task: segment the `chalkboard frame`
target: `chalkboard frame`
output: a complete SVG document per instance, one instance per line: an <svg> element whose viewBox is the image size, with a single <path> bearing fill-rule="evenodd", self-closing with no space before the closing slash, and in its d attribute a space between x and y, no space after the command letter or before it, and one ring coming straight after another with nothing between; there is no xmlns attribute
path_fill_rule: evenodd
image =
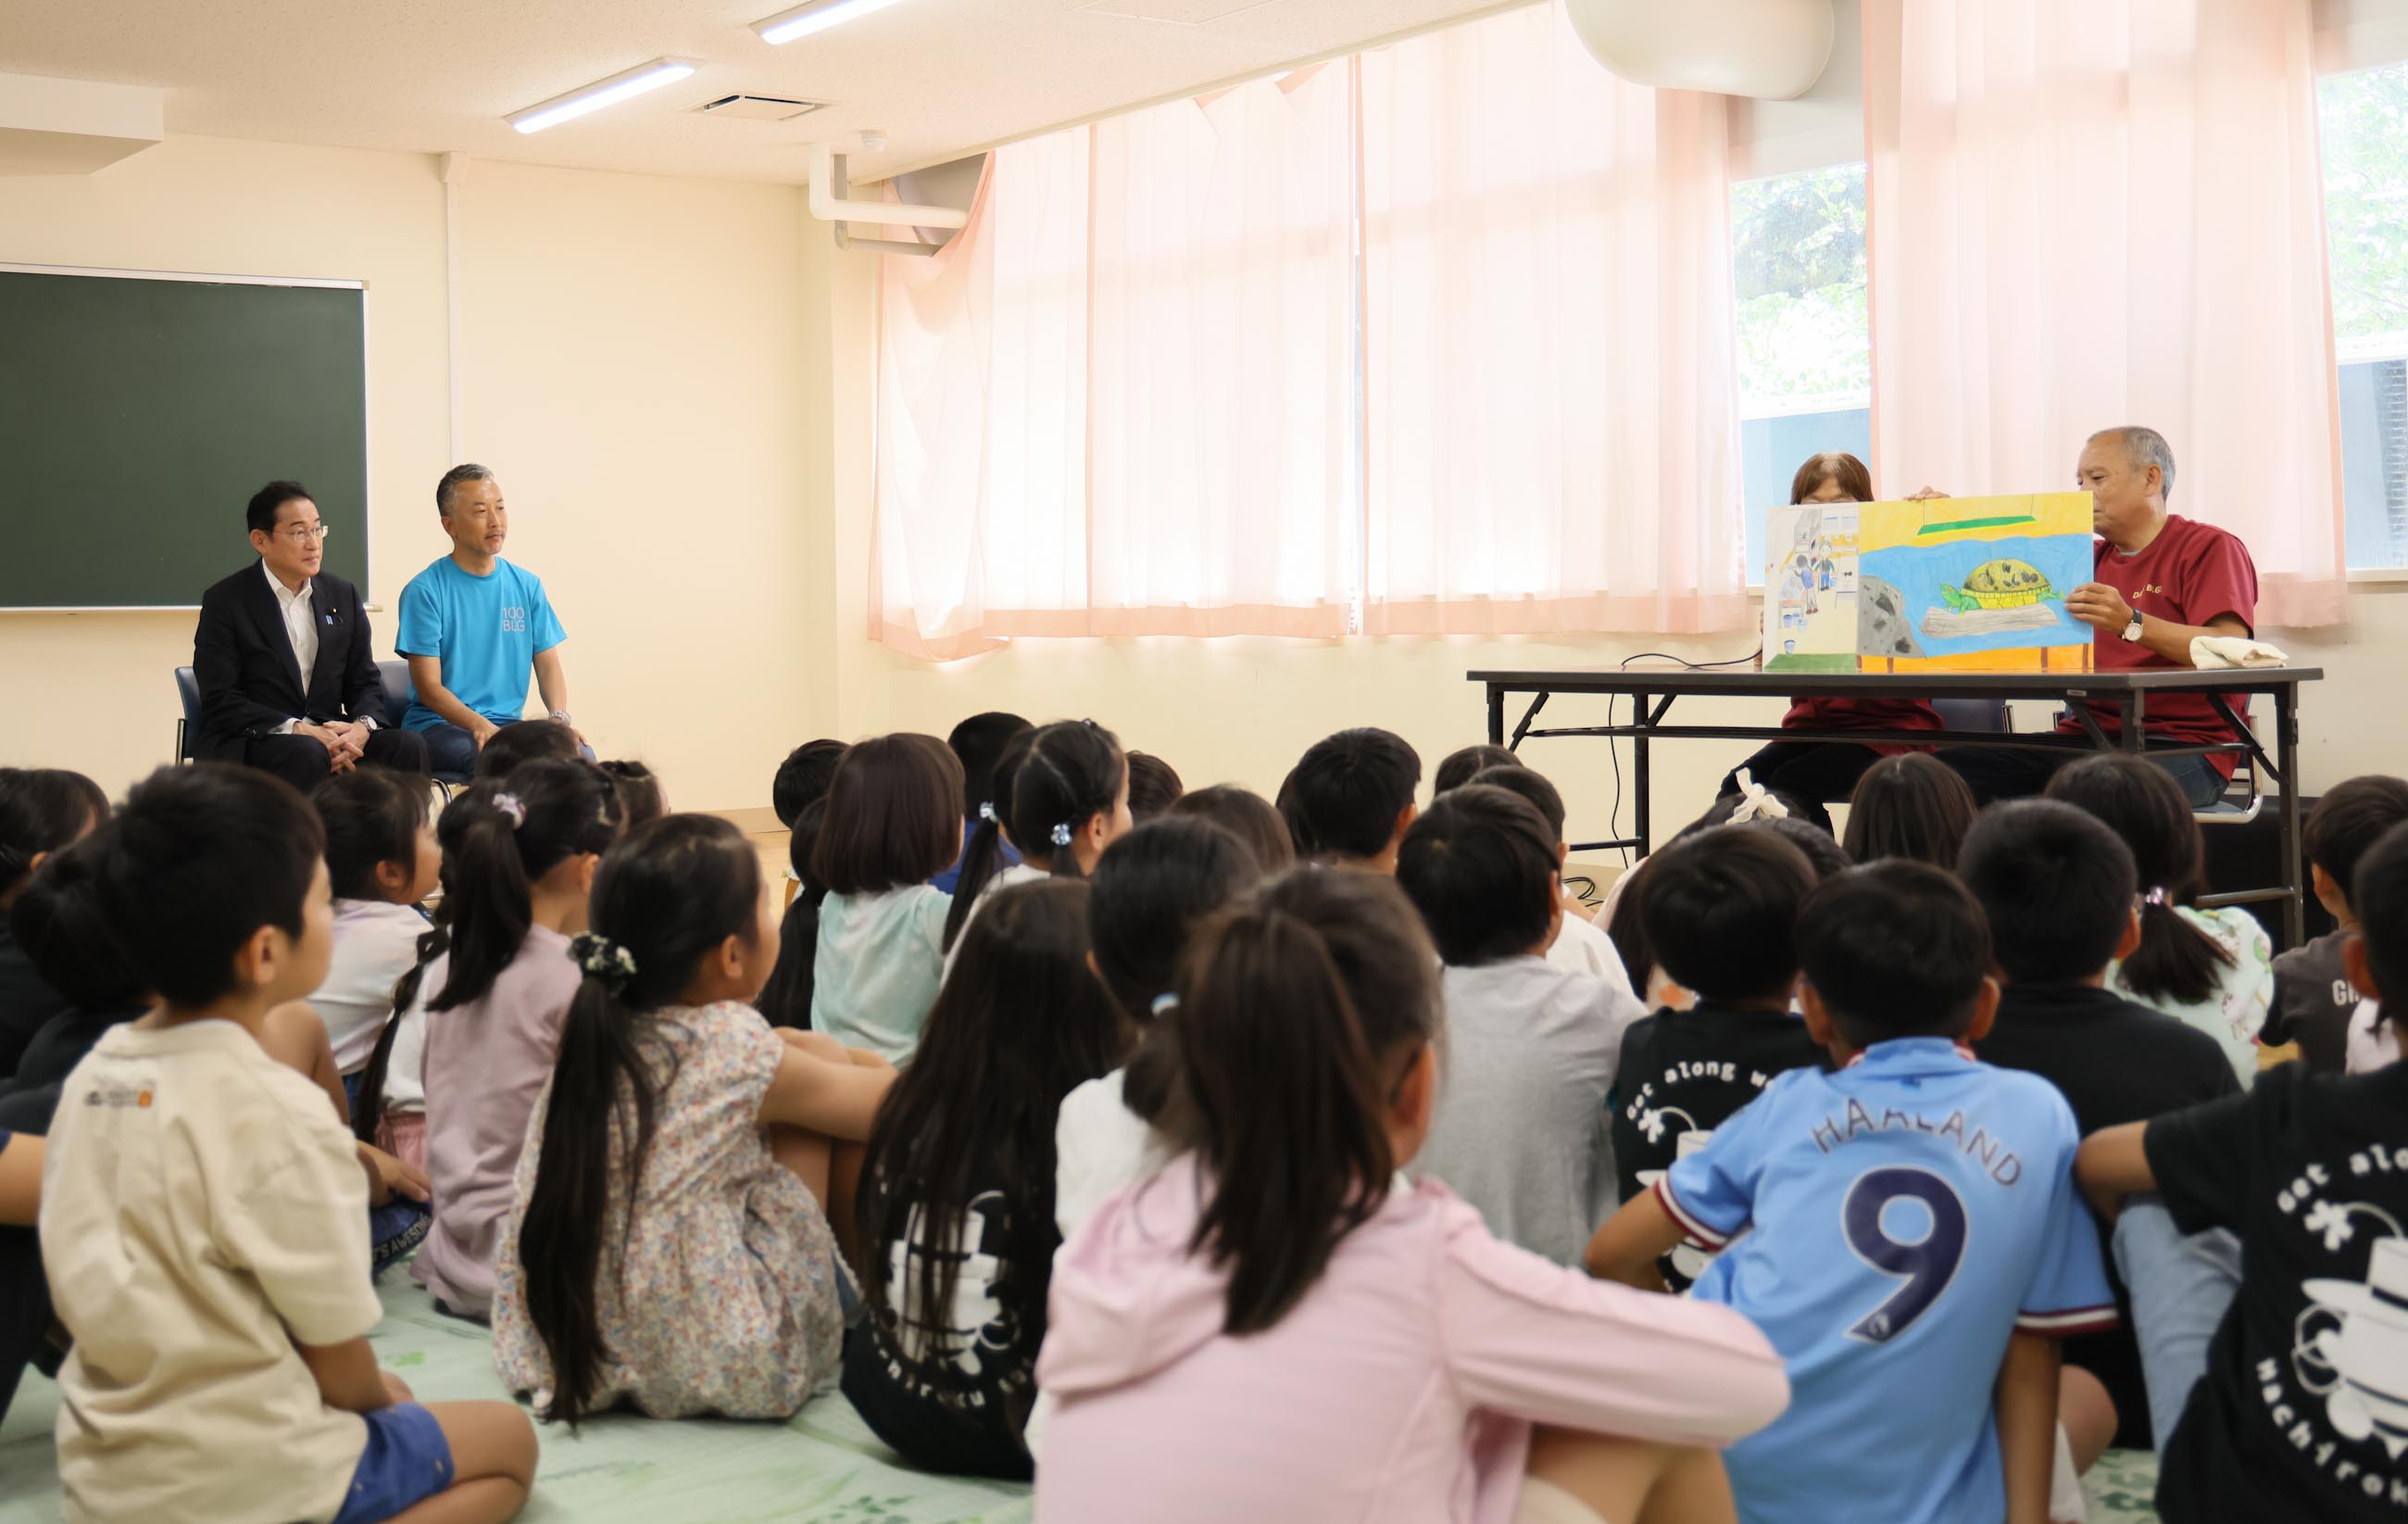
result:
<svg viewBox="0 0 2408 1524"><path fill-rule="evenodd" d="M375 508L371 296L369 282L359 279L263 275L110 266L89 266L0 261L0 275L22 275L354 291L359 294L361 375L361 577L358 584L365 597L373 572ZM199 609L198 593L224 572L218 569L197 583L192 603L33 605L0 602L0 614L194 612ZM240 552L229 549L228 569L237 565Z"/></svg>

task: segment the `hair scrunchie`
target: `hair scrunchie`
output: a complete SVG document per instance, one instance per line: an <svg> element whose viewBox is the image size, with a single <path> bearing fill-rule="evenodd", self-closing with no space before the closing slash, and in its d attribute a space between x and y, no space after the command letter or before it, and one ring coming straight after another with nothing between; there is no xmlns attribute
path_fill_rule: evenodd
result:
<svg viewBox="0 0 2408 1524"><path fill-rule="evenodd" d="M614 997L620 994L638 972L638 964L628 949L606 937L588 931L574 938L570 944L571 956L586 975L600 980Z"/></svg>
<svg viewBox="0 0 2408 1524"><path fill-rule="evenodd" d="M493 808L510 821L514 832L524 826L527 812L522 800L513 793L504 791L494 795L492 801Z"/></svg>
<svg viewBox="0 0 2408 1524"><path fill-rule="evenodd" d="M1781 799L1754 781L1748 769L1742 769L1735 775L1742 787L1743 797L1730 817L1730 824L1743 824L1761 819L1787 819L1790 812Z"/></svg>
<svg viewBox="0 0 2408 1524"><path fill-rule="evenodd" d="M990 801L982 801L978 811L978 815L981 820L986 822L996 822L997 818L994 804Z"/></svg>
<svg viewBox="0 0 2408 1524"><path fill-rule="evenodd" d="M2149 888L2143 897L2144 905L2159 907L2168 906L2171 902L2169 892L2162 886Z"/></svg>
<svg viewBox="0 0 2408 1524"><path fill-rule="evenodd" d="M1052 829L1052 843L1057 848L1069 846L1073 839L1072 828L1067 824L1056 823Z"/></svg>

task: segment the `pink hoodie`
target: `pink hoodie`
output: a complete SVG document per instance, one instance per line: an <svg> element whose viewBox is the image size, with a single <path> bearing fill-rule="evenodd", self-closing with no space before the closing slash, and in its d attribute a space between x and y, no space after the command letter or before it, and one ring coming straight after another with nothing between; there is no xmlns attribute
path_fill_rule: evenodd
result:
<svg viewBox="0 0 2408 1524"><path fill-rule="evenodd" d="M1046 1435L1035 1498L1039 1524L1101 1524L1142 1517L1152 1524L1379 1521L1383 1524L1504 1524L1512 1517L1533 1423L1663 1443L1718 1447L1763 1427L1785 1408L1789 1391L1780 1359L1754 1325L1729 1309L1598 1283L1491 1237L1477 1214L1435 1182L1397 1189L1374 1218L1343 1239L1322 1278L1273 1330L1238 1338L1224 1334L1226 1274L1188 1247L1198 1215L1202 1177L1192 1157L1110 1200L1064 1247L1055 1262L1038 1384L1061 1402Z"/></svg>

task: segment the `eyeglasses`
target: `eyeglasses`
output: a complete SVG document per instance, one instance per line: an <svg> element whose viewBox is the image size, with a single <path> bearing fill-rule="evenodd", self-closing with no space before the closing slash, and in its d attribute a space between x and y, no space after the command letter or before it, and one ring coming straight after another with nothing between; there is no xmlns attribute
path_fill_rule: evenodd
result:
<svg viewBox="0 0 2408 1524"><path fill-rule="evenodd" d="M316 525L295 525L279 532L279 536L297 544L312 541L323 541L331 532L331 526L321 524Z"/></svg>

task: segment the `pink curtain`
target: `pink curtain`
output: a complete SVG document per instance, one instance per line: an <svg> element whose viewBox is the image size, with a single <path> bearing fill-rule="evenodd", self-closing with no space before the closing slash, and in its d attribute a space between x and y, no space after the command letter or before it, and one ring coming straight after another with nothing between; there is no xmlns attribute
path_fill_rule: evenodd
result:
<svg viewBox="0 0 2408 1524"><path fill-rule="evenodd" d="M1559 1L1423 36L1362 57L1368 519L1366 629L1382 633L1522 633L1608 628L1684 632L1742 627L1751 619L1745 591L1723 98L1631 86L1604 71L1577 41Z"/></svg>
<svg viewBox="0 0 2408 1524"><path fill-rule="evenodd" d="M1864 0L1875 477L1899 490L1927 482L1960 493L2028 491L2069 482L2084 439L2099 427L2138 423L2166 434L2177 459L2173 510L2227 527L2247 542L2260 569L2262 623L2294 626L2338 623L2344 615L2345 547L2308 0Z"/></svg>
<svg viewBox="0 0 2408 1524"><path fill-rule="evenodd" d="M1349 613L1341 531L1354 501L1353 185L1351 67L1343 62L1113 119L1095 126L1090 414L1094 634L1342 635Z"/></svg>
<svg viewBox="0 0 2408 1524"><path fill-rule="evenodd" d="M886 256L880 298L874 636L899 650L941 661L1014 636L1174 634L1342 635L1349 613L1343 528L1354 499L1351 68L1339 64L997 150L964 231L936 257Z"/></svg>
<svg viewBox="0 0 2408 1524"><path fill-rule="evenodd" d="M898 651L938 661L971 654L1012 635L1082 633L1087 600L1086 472L1088 134L1082 129L1015 145L991 155L966 228L934 257L887 256L881 261L877 340L872 635Z"/></svg>

